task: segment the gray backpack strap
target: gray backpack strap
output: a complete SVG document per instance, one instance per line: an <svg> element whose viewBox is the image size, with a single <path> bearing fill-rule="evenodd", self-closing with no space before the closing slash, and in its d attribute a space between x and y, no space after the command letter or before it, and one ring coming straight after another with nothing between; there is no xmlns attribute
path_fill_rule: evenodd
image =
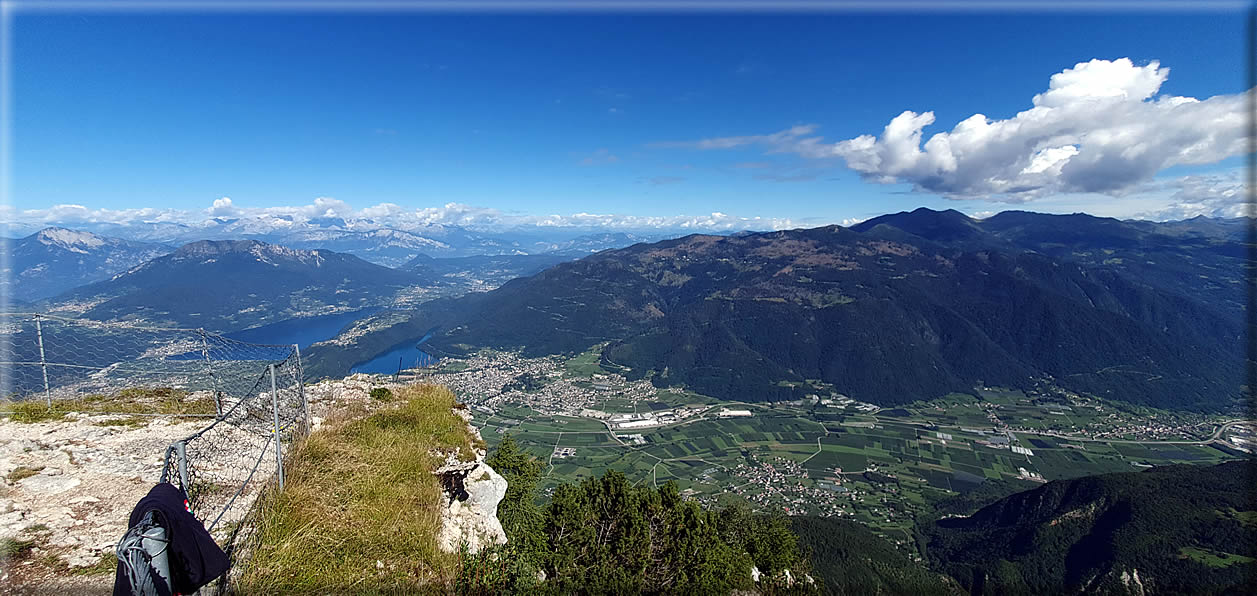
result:
<svg viewBox="0 0 1257 596"><path fill-rule="evenodd" d="M169 562L169 542L166 530L158 521L155 510L149 510L136 525L130 528L116 546L117 558L134 596L170 596L172 592L171 578Z"/></svg>

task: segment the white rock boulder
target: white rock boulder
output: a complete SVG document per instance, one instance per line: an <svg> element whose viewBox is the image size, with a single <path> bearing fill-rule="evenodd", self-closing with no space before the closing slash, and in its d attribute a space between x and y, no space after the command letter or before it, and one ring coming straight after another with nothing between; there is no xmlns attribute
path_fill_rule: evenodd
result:
<svg viewBox="0 0 1257 596"><path fill-rule="evenodd" d="M449 462L434 472L441 480L444 491L441 512L442 527L438 535L438 545L444 552L458 552L461 545L465 543L469 552L475 553L486 547L496 544L505 544L507 540L504 530L496 514L498 506L505 495L508 484L505 479L479 458L472 462Z"/></svg>

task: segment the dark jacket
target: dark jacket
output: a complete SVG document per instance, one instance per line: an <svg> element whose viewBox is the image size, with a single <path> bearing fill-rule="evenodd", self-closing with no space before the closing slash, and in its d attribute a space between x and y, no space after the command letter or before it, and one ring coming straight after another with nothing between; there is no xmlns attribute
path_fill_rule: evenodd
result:
<svg viewBox="0 0 1257 596"><path fill-rule="evenodd" d="M175 594L192 594L227 571L229 565L227 557L202 524L187 509L182 491L171 484L163 482L153 487L146 496L137 503L130 516L128 526L132 527L139 523L148 511L156 509L158 521L166 530L169 547L169 558L172 587ZM130 596L130 586L120 563L116 569L114 591L114 596Z"/></svg>

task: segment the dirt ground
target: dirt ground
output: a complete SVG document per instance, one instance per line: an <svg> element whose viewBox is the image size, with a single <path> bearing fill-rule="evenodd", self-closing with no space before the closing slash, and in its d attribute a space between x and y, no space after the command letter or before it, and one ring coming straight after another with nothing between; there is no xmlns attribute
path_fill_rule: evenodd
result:
<svg viewBox="0 0 1257 596"><path fill-rule="evenodd" d="M129 424L121 424L119 415L71 415L62 421L38 423L15 423L8 419L0 420L0 514L0 539L23 545L23 552L0 564L0 588L12 593L24 593L36 586L46 593L53 585L103 591L112 586L112 559L106 558L126 530L128 517L133 507L160 478L166 446L208 424L204 418L181 422L171 417L125 418Z"/></svg>
<svg viewBox="0 0 1257 596"><path fill-rule="evenodd" d="M0 552L0 594L111 594L115 567L114 546L126 531L128 518L136 503L160 480L167 446L207 426L212 418L141 417L71 413L62 421L20 424L8 418L0 418L0 545L21 551L12 557ZM370 403L369 389L386 384L361 374L305 387L313 425L347 402ZM240 441L240 448L253 453L256 449L255 441ZM242 495L245 510L254 495Z"/></svg>

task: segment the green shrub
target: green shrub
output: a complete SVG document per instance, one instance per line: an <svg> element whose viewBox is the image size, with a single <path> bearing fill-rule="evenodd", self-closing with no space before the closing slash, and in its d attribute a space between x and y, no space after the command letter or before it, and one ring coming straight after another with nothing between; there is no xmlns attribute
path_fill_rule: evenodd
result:
<svg viewBox="0 0 1257 596"><path fill-rule="evenodd" d="M391 390L385 387L378 387L372 389L370 392L370 397L374 400L387 402L393 400L393 394Z"/></svg>
<svg viewBox="0 0 1257 596"><path fill-rule="evenodd" d="M796 538L782 519L751 515L746 509L711 511L681 497L675 483L670 482L659 487L633 486L622 473L611 469L599 477L557 487L545 508L534 504L543 463L521 450L508 435L486 461L508 480L507 492L497 512L508 537L508 549L498 557L464 559L460 572L460 586L472 592L519 593L535 592L537 571L544 572L543 590L556 593L683 593L714 594L755 588L767 594L815 592L815 585L798 583L790 587L773 579L786 570L799 577L810 571ZM767 575L757 587L751 580L752 564Z"/></svg>

